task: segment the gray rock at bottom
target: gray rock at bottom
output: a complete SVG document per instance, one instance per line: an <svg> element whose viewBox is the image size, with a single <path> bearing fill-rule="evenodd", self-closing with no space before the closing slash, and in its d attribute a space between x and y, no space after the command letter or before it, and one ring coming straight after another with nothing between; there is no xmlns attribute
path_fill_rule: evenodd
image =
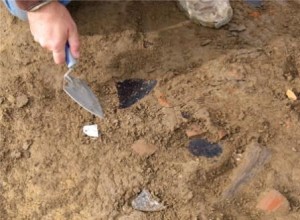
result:
<svg viewBox="0 0 300 220"><path fill-rule="evenodd" d="M148 190L144 189L143 189L141 193L132 201L132 207L137 210L147 212L163 211L166 207L162 204L157 201L156 198L154 198Z"/></svg>

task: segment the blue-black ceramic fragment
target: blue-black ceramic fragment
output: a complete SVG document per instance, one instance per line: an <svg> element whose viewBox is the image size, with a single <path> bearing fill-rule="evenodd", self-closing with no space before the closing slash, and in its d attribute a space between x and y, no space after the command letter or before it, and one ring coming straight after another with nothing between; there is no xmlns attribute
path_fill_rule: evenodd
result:
<svg viewBox="0 0 300 220"><path fill-rule="evenodd" d="M200 139L196 138L191 140L190 140L188 148L191 153L196 156L204 156L210 158L217 156L219 156L222 152L222 148L217 144L213 144L203 139Z"/></svg>
<svg viewBox="0 0 300 220"><path fill-rule="evenodd" d="M132 79L131 79L128 79L121 82L117 82L117 89L119 100L119 108L127 108L139 101L139 100L143 98L151 92L157 83L157 81L155 80Z"/></svg>
<svg viewBox="0 0 300 220"><path fill-rule="evenodd" d="M263 0L245 0L247 3L253 7L257 7L256 8L262 7L263 3Z"/></svg>
<svg viewBox="0 0 300 220"><path fill-rule="evenodd" d="M191 118L191 114L188 112L183 111L182 113L181 111L181 116L186 119L190 119Z"/></svg>

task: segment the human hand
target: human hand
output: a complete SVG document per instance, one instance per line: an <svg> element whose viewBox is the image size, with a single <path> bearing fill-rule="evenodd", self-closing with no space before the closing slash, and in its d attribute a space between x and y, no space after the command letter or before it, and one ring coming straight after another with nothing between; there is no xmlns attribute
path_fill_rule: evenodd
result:
<svg viewBox="0 0 300 220"><path fill-rule="evenodd" d="M79 58L79 37L76 25L67 9L66 10L65 6L58 2L51 2L51 3L34 12L28 12L28 18L31 32L35 40L44 48L48 49L53 53L53 57L56 64L61 64L65 62L65 46L67 42L69 43L71 52L74 58Z"/></svg>

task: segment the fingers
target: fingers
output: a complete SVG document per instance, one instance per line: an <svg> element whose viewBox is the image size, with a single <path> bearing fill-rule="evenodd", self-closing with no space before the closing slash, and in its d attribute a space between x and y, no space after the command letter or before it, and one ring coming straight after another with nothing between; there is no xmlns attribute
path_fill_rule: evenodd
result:
<svg viewBox="0 0 300 220"><path fill-rule="evenodd" d="M51 4L49 4L36 12L32 13L31 12L27 13L31 32L34 37L34 40L40 43L41 46L49 50L53 53L53 56L55 63L60 64L65 62L65 47L67 42L69 42L71 52L74 57L77 58L79 57L79 38L76 25L66 7L58 2L54 2Z"/></svg>
<svg viewBox="0 0 300 220"><path fill-rule="evenodd" d="M42 47L52 52L54 61L57 64L63 64L65 61L65 46L66 42L65 38L59 38L55 40L50 40L44 39L38 40L38 41Z"/></svg>
<svg viewBox="0 0 300 220"><path fill-rule="evenodd" d="M71 52L74 57L75 58L79 58L80 55L79 50L80 45L78 32L75 23L72 28L69 29L69 33L68 40L70 47Z"/></svg>
<svg viewBox="0 0 300 220"><path fill-rule="evenodd" d="M77 30L76 25L74 24L65 35L62 35L56 38L51 40L43 38L39 40L35 38L34 37L35 41L39 42L42 47L47 49L52 52L54 61L57 64L61 64L65 63L65 55L66 57L65 50L65 46L68 40L70 47L71 52L74 57L75 58L79 58L79 46L80 48L79 36Z"/></svg>
<svg viewBox="0 0 300 220"><path fill-rule="evenodd" d="M65 63L65 49L63 46L63 48L56 51L51 52L53 53L53 58L55 63L57 64L61 64Z"/></svg>
<svg viewBox="0 0 300 220"><path fill-rule="evenodd" d="M38 28L34 27L30 27L33 36L35 41L39 43L42 47L52 52L54 60L56 64L61 64L65 63L65 55L66 57L65 51L66 43L69 43L71 53L75 59L79 58L79 48L80 46L79 37L76 25L72 19L67 26L59 26L65 23L58 22L58 27L55 27L55 29L44 29L38 26Z"/></svg>

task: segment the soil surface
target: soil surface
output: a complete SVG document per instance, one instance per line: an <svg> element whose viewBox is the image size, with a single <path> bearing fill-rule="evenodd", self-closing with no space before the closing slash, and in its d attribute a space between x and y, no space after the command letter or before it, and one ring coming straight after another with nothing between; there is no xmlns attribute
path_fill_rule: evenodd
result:
<svg viewBox="0 0 300 220"><path fill-rule="evenodd" d="M241 1L233 1L234 17L230 24L218 30L202 27L190 21L174 2L73 2L69 7L77 23L81 36L81 58L74 74L86 80L99 98L105 113L105 119L96 118L78 106L62 90L62 79L67 67L54 65L51 54L44 51L32 38L27 23L12 17L1 4L0 85L0 219L102 219L131 220L142 219L219 220L234 219L243 220L258 219L295 220L300 219L300 101L290 100L286 95L288 88L299 96L300 90L300 0L282 1L265 1L263 8L256 9ZM126 109L119 109L116 82L133 78L157 80L155 89L138 103ZM193 156L188 149L189 139L185 131L196 126L199 137L222 146L222 155L211 158ZM287 212L267 214L257 209L259 195L269 189L275 189L287 198L290 208ZM165 205L166 209L156 212L141 212L133 209L131 203L143 189L147 189ZM85 136L82 131L83 125L98 124L102 137L95 139ZM131 146L140 139L151 146L151 155L139 156Z"/></svg>

